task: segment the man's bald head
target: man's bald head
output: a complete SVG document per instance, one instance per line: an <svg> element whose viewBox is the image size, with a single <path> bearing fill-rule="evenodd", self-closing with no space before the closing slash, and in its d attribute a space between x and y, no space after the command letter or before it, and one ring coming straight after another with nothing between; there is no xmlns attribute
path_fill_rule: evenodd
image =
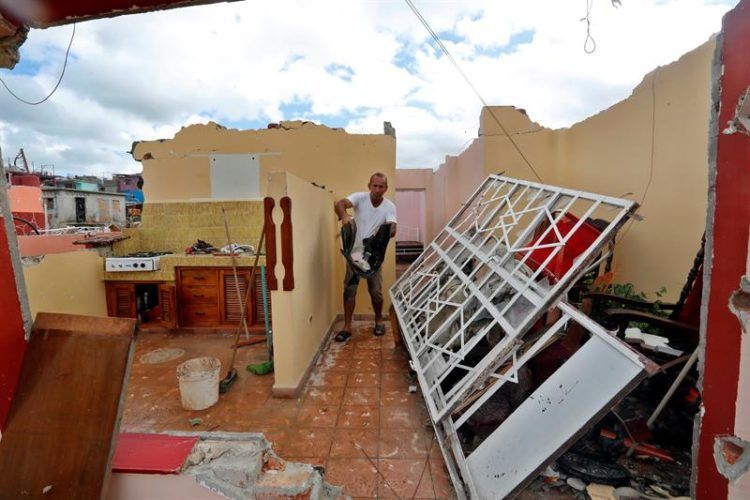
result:
<svg viewBox="0 0 750 500"><path fill-rule="evenodd" d="M371 196L372 201L376 203L376 205L382 201L384 195L388 188L388 184L386 175L380 172L377 172L373 174L372 173L368 186Z"/></svg>
<svg viewBox="0 0 750 500"><path fill-rule="evenodd" d="M385 185L387 189L388 181L387 177L384 173L380 172L376 172L371 175L368 185L372 184L374 179L381 179L385 184Z"/></svg>

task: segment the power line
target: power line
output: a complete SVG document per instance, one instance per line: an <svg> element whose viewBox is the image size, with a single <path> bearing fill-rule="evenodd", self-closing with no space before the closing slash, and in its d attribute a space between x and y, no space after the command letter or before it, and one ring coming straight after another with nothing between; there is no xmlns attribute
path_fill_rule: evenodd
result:
<svg viewBox="0 0 750 500"><path fill-rule="evenodd" d="M439 37L419 11L411 0L405 0L406 3L445 55L453 65L478 98L484 107L490 114L502 131L508 138L510 142L540 183L544 183L542 179L531 163L497 117L492 109L485 100L460 66L450 53Z"/></svg>
<svg viewBox="0 0 750 500"><path fill-rule="evenodd" d="M583 46L584 52L591 54L595 52L596 48L596 42L591 34L591 23L590 16L593 5L593 0L586 0L586 4L587 8L586 15L579 20L586 23L586 37ZM613 6L615 1L613 0Z"/></svg>
<svg viewBox="0 0 750 500"><path fill-rule="evenodd" d="M656 79L659 68L657 68L652 72L651 87L652 109L651 134L650 161L648 181L645 186L644 191L639 204L640 208L642 208L653 180L654 170L655 146L656 109L656 92L655 87ZM621 243L630 230L636 219L631 219L630 223L623 231L622 235L617 243Z"/></svg>
<svg viewBox="0 0 750 500"><path fill-rule="evenodd" d="M76 29L76 25L74 22L72 33L66 50L64 62L62 70L58 80L54 87L48 95L39 101L29 101L20 97L11 90L2 78L0 78L0 82L13 97L19 101L28 105L39 105L51 98L58 88L64 76L68 61L70 51L75 35Z"/></svg>

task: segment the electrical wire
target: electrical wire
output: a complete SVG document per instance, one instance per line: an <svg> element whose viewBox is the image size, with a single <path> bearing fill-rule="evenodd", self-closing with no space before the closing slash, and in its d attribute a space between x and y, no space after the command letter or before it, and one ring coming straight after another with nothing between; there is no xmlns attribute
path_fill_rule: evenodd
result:
<svg viewBox="0 0 750 500"><path fill-rule="evenodd" d="M586 38L584 42L583 49L587 54L591 54L595 52L596 48L596 42L591 33L591 23L590 16L593 5L593 0L586 0L586 15L579 20L586 23Z"/></svg>
<svg viewBox="0 0 750 500"><path fill-rule="evenodd" d="M62 80L65 73L69 57L70 50L75 36L76 29L76 25L74 22L72 32L66 51L62 71L54 87L46 97L38 101L29 101L20 97L10 89L4 80L0 77L0 84L17 100L28 105L38 105L43 103L49 99L57 90Z"/></svg>
<svg viewBox="0 0 750 500"><path fill-rule="evenodd" d="M472 90L485 108L490 114L515 149L540 183L543 183L543 180L526 156L497 117L495 113L485 100L460 66L450 53L439 37L419 11L411 0L404 0L426 30Z"/></svg>
<svg viewBox="0 0 750 500"><path fill-rule="evenodd" d="M643 194L638 206L642 207L649 192L653 180L654 170L655 146L655 122L656 104L655 85L658 68L652 72L651 86L652 106L651 139L649 175ZM623 231L622 235L617 243L618 245L622 242L636 220L631 218L630 224Z"/></svg>

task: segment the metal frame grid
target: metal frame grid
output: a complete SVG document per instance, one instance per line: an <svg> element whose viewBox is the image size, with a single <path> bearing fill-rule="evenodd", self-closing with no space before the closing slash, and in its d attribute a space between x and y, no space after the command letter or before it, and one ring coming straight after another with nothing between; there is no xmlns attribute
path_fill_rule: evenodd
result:
<svg viewBox="0 0 750 500"><path fill-rule="evenodd" d="M429 411L446 457L455 484L459 473L466 479L471 494L472 484L455 430L506 381L517 382L519 368L573 317L591 332L599 336L604 330L573 308L560 302L567 290L580 278L620 227L637 208L636 202L498 176L490 176L480 186L448 224L389 291ZM593 242L578 255L563 274L550 279L546 271L588 219L598 215L610 220ZM524 345L524 334L551 308L558 304L563 315L548 331L519 357L519 348ZM491 378L498 381L466 411L464 404ZM562 219L574 210L580 219L563 234L559 229ZM478 347L484 340L493 346L487 354L477 355ZM465 411L455 422L451 415L460 407ZM498 368L507 363L510 367L498 373ZM605 333L618 349L624 349Z"/></svg>

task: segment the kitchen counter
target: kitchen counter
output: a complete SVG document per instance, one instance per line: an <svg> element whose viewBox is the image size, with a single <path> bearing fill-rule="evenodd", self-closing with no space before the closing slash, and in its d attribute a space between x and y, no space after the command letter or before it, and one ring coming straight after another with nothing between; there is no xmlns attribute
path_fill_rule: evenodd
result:
<svg viewBox="0 0 750 500"><path fill-rule="evenodd" d="M154 281L175 282L175 267L232 267L232 258L228 256L200 255L174 254L160 256L160 269L155 271L113 272L104 272L104 281ZM253 254L235 256L235 261L238 267L252 267L255 257ZM260 255L258 262L259 265L265 265L265 255Z"/></svg>

